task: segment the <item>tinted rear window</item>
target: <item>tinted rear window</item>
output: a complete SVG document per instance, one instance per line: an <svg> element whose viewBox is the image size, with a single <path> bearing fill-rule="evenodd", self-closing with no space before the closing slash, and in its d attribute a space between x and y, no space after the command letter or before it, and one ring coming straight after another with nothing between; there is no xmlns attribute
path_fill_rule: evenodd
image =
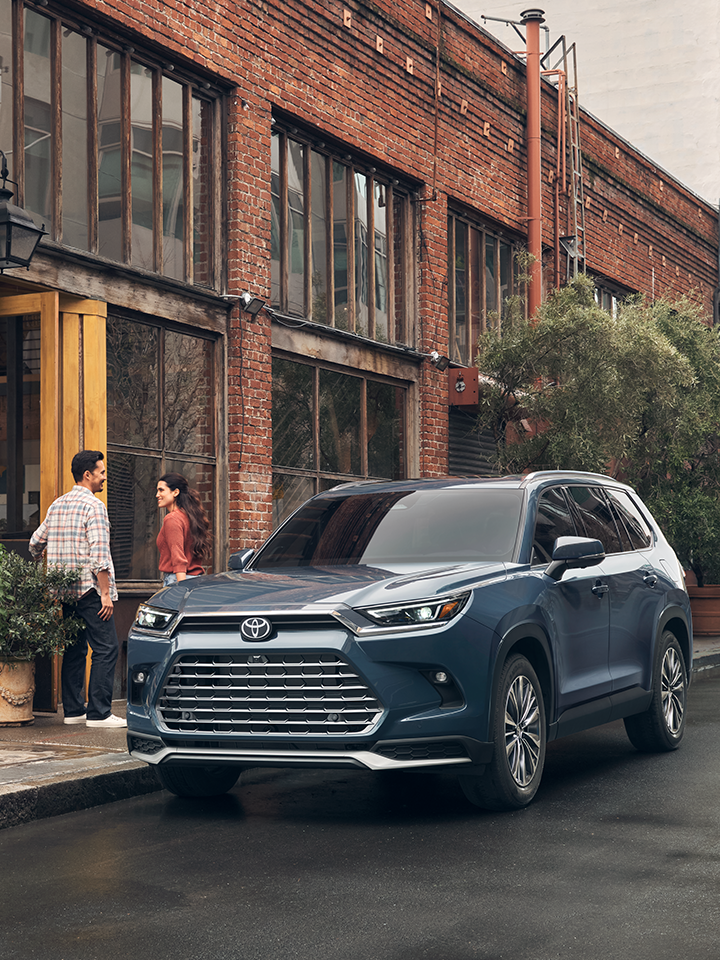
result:
<svg viewBox="0 0 720 960"><path fill-rule="evenodd" d="M508 561L512 558L522 506L522 491L455 487L455 489L371 492L342 497L336 496L321 497L308 502L270 539L253 564L254 568L356 564L375 566L392 563L459 563L483 561Z"/></svg>

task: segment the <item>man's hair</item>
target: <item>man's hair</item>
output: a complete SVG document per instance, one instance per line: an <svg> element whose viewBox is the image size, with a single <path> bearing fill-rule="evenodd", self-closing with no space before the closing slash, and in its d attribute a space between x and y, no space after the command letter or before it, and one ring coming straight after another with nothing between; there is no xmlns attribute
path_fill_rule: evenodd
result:
<svg viewBox="0 0 720 960"><path fill-rule="evenodd" d="M71 465L71 469L74 480L78 482L82 480L86 471L93 472L96 468L98 461L102 461L105 459L104 455L101 451L93 450L82 450L73 457Z"/></svg>

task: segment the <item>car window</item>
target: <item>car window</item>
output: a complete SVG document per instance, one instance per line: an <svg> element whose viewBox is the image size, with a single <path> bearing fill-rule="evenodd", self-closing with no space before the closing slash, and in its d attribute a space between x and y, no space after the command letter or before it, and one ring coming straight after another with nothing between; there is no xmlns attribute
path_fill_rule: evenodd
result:
<svg viewBox="0 0 720 960"><path fill-rule="evenodd" d="M309 501L287 521L269 541L252 564L253 568L358 564L381 566L385 563L455 563L511 560L516 542L523 500L522 491L474 487L448 488L321 496Z"/></svg>
<svg viewBox="0 0 720 960"><path fill-rule="evenodd" d="M547 564L551 561L555 540L561 536L577 536L577 531L569 505L561 488L553 488L544 492L539 499L533 537L531 564Z"/></svg>
<svg viewBox="0 0 720 960"><path fill-rule="evenodd" d="M622 552L624 548L621 541L612 511L602 488L568 485L567 492L576 505L579 516L584 527L584 536L602 541L606 554Z"/></svg>
<svg viewBox="0 0 720 960"><path fill-rule="evenodd" d="M626 530L630 544L630 549L644 549L650 547L652 543L652 534L644 518L630 496L624 491L611 490L607 489L606 493Z"/></svg>

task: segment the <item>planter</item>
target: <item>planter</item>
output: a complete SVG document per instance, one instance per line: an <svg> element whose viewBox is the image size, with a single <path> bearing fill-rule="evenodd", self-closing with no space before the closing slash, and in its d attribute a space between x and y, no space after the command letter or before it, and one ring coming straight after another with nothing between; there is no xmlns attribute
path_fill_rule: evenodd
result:
<svg viewBox="0 0 720 960"><path fill-rule="evenodd" d="M28 725L34 723L33 705L35 666L34 661L18 660L0 660L0 726Z"/></svg>
<svg viewBox="0 0 720 960"><path fill-rule="evenodd" d="M701 587L688 585L687 589L689 594L692 614L693 633L697 635L709 635L720 636L720 585L708 585Z"/></svg>

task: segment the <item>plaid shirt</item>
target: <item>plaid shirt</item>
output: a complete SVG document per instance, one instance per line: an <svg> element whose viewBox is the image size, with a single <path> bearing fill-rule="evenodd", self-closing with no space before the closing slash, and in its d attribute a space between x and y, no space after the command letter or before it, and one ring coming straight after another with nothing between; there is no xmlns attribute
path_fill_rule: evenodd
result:
<svg viewBox="0 0 720 960"><path fill-rule="evenodd" d="M79 572L81 578L71 592L79 597L93 589L100 593L97 577L98 571L107 571L109 575L110 596L115 601L118 597L109 540L110 528L106 506L86 487L76 484L70 492L59 497L51 505L44 520L32 536L29 545L32 556L38 559L47 548L47 563L54 565L63 564Z"/></svg>

